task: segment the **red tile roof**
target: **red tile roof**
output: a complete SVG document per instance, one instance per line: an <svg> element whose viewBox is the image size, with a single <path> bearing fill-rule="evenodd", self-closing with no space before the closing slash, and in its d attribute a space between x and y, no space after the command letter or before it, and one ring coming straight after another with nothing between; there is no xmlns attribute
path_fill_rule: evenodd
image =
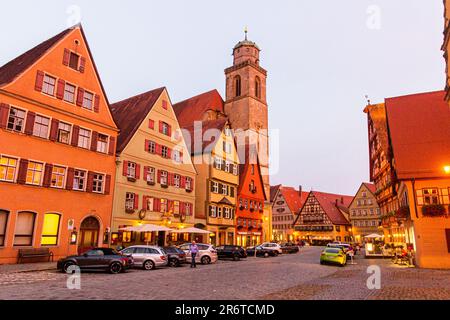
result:
<svg viewBox="0 0 450 320"><path fill-rule="evenodd" d="M225 117L222 119L203 121L202 123L201 130L198 130L196 126L192 125L187 127L182 128L183 135L187 145L187 147L191 155L198 154L207 154L211 152L215 145L215 143L220 136L216 135L216 134L212 135L210 140L204 140L204 134L207 130L214 129L218 130L217 134L222 132L224 128L228 121ZM196 147L195 142L197 136L201 137L201 150L196 150L195 147Z"/></svg>
<svg viewBox="0 0 450 320"><path fill-rule="evenodd" d="M333 224L338 225L344 225L350 223L340 210L348 213L348 208L351 203L353 199L353 196L350 196L314 191L310 193L312 193L319 203L326 214Z"/></svg>
<svg viewBox="0 0 450 320"><path fill-rule="evenodd" d="M120 130L117 143L117 151L118 153L122 152L148 114L149 113L160 96L165 89L166 88L162 87L127 99L113 104L110 107L112 115Z"/></svg>
<svg viewBox="0 0 450 320"><path fill-rule="evenodd" d="M281 186L281 184L273 186L270 186L270 200L271 204L273 202L278 190Z"/></svg>
<svg viewBox="0 0 450 320"><path fill-rule="evenodd" d="M62 39L71 31L72 31L74 27L65 30L53 37L45 41L33 48L19 56L11 61L0 67L0 87L11 82L24 72L30 67L41 57Z"/></svg>
<svg viewBox="0 0 450 320"><path fill-rule="evenodd" d="M224 102L222 98L217 90L212 90L180 102L173 105L173 108L177 116L181 128L182 127L188 127L193 125L194 121L202 121L205 119L203 117L206 111L211 110L217 111L224 114Z"/></svg>
<svg viewBox="0 0 450 320"><path fill-rule="evenodd" d="M445 176L444 166L450 165L450 109L448 104L444 101L445 91L436 91L385 99L390 136L394 155L396 172L399 179L426 178Z"/></svg>
<svg viewBox="0 0 450 320"><path fill-rule="evenodd" d="M376 192L376 188L374 184L372 183L363 183L363 185L365 185L368 190L374 194Z"/></svg>
<svg viewBox="0 0 450 320"><path fill-rule="evenodd" d="M302 192L300 197L299 191L292 187L290 187L281 186L280 191L284 198L290 210L293 214L298 214L303 205L307 198L309 193L307 192Z"/></svg>

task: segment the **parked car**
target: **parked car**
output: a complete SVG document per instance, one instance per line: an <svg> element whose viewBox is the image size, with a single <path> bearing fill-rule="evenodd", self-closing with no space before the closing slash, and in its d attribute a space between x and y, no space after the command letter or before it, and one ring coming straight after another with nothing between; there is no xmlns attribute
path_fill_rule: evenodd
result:
<svg viewBox="0 0 450 320"><path fill-rule="evenodd" d="M197 244L198 250L199 248L199 252L196 256L196 262L204 264L208 264L217 262L218 259L217 252L214 246L209 244ZM180 245L179 248L180 249L186 253L186 259L187 263L191 263L192 259L191 252L190 254L189 248L191 244L189 243L185 243L187 244Z"/></svg>
<svg viewBox="0 0 450 320"><path fill-rule="evenodd" d="M247 252L244 248L240 246L224 245L225 246L220 246L216 248L218 257L218 259L232 259L235 261L241 260L239 259L244 258L248 257L247 256Z"/></svg>
<svg viewBox="0 0 450 320"><path fill-rule="evenodd" d="M328 263L333 264L337 264L343 267L346 263L347 259L346 255L343 251L342 249L333 247L326 247L322 252L320 258L320 264L324 264Z"/></svg>
<svg viewBox="0 0 450 320"><path fill-rule="evenodd" d="M263 247L261 245L259 246L253 247L249 247L246 249L248 256L255 256L255 249L256 251L256 256L263 257L268 258L266 257L273 256L278 256L278 251L271 249L267 249Z"/></svg>
<svg viewBox="0 0 450 320"><path fill-rule="evenodd" d="M343 252L346 253L347 256L349 256L349 253L351 245L349 244L338 242L327 243L327 247L332 248L338 248L342 249Z"/></svg>
<svg viewBox="0 0 450 320"><path fill-rule="evenodd" d="M281 247L278 243L274 243L266 242L261 244L262 247L269 250L273 250L277 252L278 254L282 254L283 253Z"/></svg>
<svg viewBox="0 0 450 320"><path fill-rule="evenodd" d="M94 248L81 255L75 255L60 259L57 263L57 269L63 272L70 273L69 267L73 266L77 266L82 270L104 270L114 274L117 274L126 270L132 267L134 263L132 256L130 255L123 254L111 248Z"/></svg>
<svg viewBox="0 0 450 320"><path fill-rule="evenodd" d="M168 256L166 252L162 248L157 246L136 245L125 248L121 252L121 253L132 256L134 261L134 267L141 267L146 270L152 270L158 267L167 266L168 262Z"/></svg>
<svg viewBox="0 0 450 320"><path fill-rule="evenodd" d="M280 245L281 248L283 253L287 253L289 254L294 253L298 253L299 251L299 246L293 243L287 242L285 243L280 244Z"/></svg>
<svg viewBox="0 0 450 320"><path fill-rule="evenodd" d="M186 253L180 249L174 246L169 246L167 247L163 247L164 251L168 254L168 265L172 267L177 267L181 265L182 264L186 263Z"/></svg>

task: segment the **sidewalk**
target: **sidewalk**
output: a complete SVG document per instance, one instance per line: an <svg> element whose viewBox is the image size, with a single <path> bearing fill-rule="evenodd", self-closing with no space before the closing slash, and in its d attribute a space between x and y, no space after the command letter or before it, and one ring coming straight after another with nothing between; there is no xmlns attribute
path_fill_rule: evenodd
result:
<svg viewBox="0 0 450 320"><path fill-rule="evenodd" d="M44 262L40 263L34 263L14 264L10 264L0 265L0 274L16 273L21 272L45 271L50 270L56 270L56 262Z"/></svg>

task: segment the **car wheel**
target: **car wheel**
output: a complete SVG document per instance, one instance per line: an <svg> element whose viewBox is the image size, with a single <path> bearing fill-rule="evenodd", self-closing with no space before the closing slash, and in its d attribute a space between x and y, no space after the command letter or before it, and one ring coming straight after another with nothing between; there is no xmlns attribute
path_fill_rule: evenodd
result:
<svg viewBox="0 0 450 320"><path fill-rule="evenodd" d="M169 266L172 267L178 267L180 264L178 260L179 259L172 258L174 259L170 259L169 262Z"/></svg>
<svg viewBox="0 0 450 320"><path fill-rule="evenodd" d="M123 268L122 269L122 265L118 262L114 262L110 265L109 272L112 274L117 274L121 272Z"/></svg>
<svg viewBox="0 0 450 320"><path fill-rule="evenodd" d="M153 270L155 267L155 265L153 261L149 260L148 260L143 263L143 269L148 271L149 270Z"/></svg>
<svg viewBox="0 0 450 320"><path fill-rule="evenodd" d="M234 261L239 261L240 259L239 255L234 255L233 258Z"/></svg>
<svg viewBox="0 0 450 320"><path fill-rule="evenodd" d="M201 259L201 263L204 265L212 263L211 262L211 258L208 256L203 256Z"/></svg>
<svg viewBox="0 0 450 320"><path fill-rule="evenodd" d="M324 262L322 261L319 262L321 263L319 264L324 265Z"/></svg>
<svg viewBox="0 0 450 320"><path fill-rule="evenodd" d="M70 274L68 273L73 273L68 271L69 267L76 265L74 264L76 263L72 262L68 261L70 262L65 262L63 266L63 270L62 268L63 272Z"/></svg>
<svg viewBox="0 0 450 320"><path fill-rule="evenodd" d="M269 257L269 253L267 252L265 252L264 255L265 258Z"/></svg>
<svg viewBox="0 0 450 320"><path fill-rule="evenodd" d="M275 257L279 255L279 252L278 251L274 251L274 255Z"/></svg>

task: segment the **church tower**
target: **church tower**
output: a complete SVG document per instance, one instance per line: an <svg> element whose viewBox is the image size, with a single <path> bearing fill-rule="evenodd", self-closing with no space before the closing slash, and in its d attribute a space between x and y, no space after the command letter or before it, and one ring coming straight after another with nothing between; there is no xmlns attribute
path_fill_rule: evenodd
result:
<svg viewBox="0 0 450 320"><path fill-rule="evenodd" d="M225 70L226 80L226 91L225 112L229 119L232 127L235 131L240 130L245 133L246 145L251 146L250 150L258 150L259 159L266 195L270 195L270 188L268 168L269 159L268 138L268 108L266 98L266 85L267 71L260 66L260 49L254 42L247 40L247 31L245 31L245 39L237 44L233 50L233 65Z"/></svg>

